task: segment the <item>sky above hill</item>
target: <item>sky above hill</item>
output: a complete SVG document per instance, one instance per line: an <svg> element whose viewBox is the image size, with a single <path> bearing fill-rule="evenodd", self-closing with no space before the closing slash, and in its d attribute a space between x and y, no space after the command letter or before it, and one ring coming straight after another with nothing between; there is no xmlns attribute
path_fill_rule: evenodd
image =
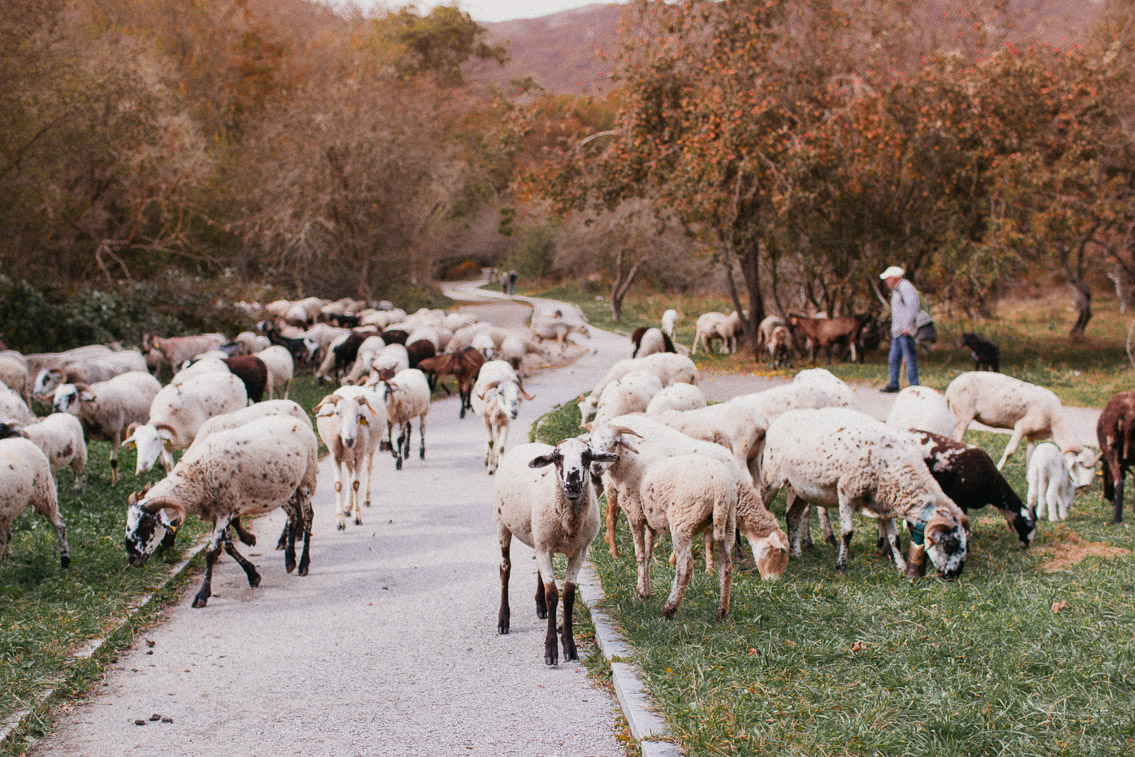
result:
<svg viewBox="0 0 1135 757"><path fill-rule="evenodd" d="M525 18L534 18L589 5L597 4L595 0L458 0L458 6L478 22L486 23ZM414 4L424 12L438 5L450 4L453 0L422 0L416 3L402 2L395 0L364 0L363 5L383 6L393 8ZM606 2L622 2L626 0L602 0Z"/></svg>

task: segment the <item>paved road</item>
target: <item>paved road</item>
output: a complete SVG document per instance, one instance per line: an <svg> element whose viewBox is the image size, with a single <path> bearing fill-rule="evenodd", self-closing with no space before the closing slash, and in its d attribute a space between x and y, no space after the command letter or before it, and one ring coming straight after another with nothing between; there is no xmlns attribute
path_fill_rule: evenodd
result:
<svg viewBox="0 0 1135 757"><path fill-rule="evenodd" d="M35 748L38 755L415 755L623 755L614 732L618 712L613 697L590 682L577 662L550 668L543 665L543 625L532 608L536 568L529 549L514 542L512 632L505 637L496 635L499 551L491 520L491 480L483 466L486 433L476 415L459 421L457 400L434 402L429 415L426 460L411 458L399 473L387 455L378 464L372 508L363 512L364 525L335 531L331 469L325 460L320 470L311 574L305 578L284 575L282 556L267 546L244 549L264 575L260 588L250 589L234 562L222 556L215 573L212 598L205 610L190 609L192 589L146 637L151 641L123 654L95 695L60 717L60 732ZM536 374L525 384L537 399L523 404L509 444L526 441L529 423L559 403L591 387L611 362L628 352L624 338L594 333L591 353L568 368ZM481 310L509 326L522 321L528 308L514 304ZM256 522L259 544L273 545L283 519L278 513ZM133 724L154 714L173 718L173 723Z"/></svg>

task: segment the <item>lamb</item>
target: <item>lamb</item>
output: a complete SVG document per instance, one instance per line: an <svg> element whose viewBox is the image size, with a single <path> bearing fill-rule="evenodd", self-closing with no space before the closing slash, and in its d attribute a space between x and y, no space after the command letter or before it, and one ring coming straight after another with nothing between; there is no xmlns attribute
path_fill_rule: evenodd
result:
<svg viewBox="0 0 1135 757"><path fill-rule="evenodd" d="M929 387L921 386L908 386L898 393L885 421L887 425L900 430L914 430L927 432L946 437L952 437L954 430L954 418L944 396Z"/></svg>
<svg viewBox="0 0 1135 757"><path fill-rule="evenodd" d="M664 352L674 353L678 352L670 336L658 328L638 327L632 332L631 339L634 346L632 357L643 357L653 354Z"/></svg>
<svg viewBox="0 0 1135 757"><path fill-rule="evenodd" d="M77 416L81 422L87 439L105 440L111 443L110 458L112 473L111 486L118 484L118 448L124 437L130 433L126 430L133 424L143 423L147 420L152 402L162 388L157 379L145 371L134 371L89 386L84 384L73 385L67 384L56 387L52 406L55 412L66 412Z"/></svg>
<svg viewBox="0 0 1135 757"><path fill-rule="evenodd" d="M24 509L30 504L48 520L55 529L60 548L61 567L68 568L70 561L65 522L59 512L56 487L48 459L38 446L28 439L18 437L0 440L0 459L3 463L0 467L0 560L4 555L11 538L11 525Z"/></svg>
<svg viewBox="0 0 1135 757"><path fill-rule="evenodd" d="M650 401L663 387L658 377L652 373L636 371L627 374L606 387L600 397L595 418L595 423L606 423L612 418L625 414L645 411Z"/></svg>
<svg viewBox="0 0 1135 757"><path fill-rule="evenodd" d="M0 356L0 382L10 390L20 396L23 401L30 406L31 399L30 388L31 384L27 367L25 363L12 357Z"/></svg>
<svg viewBox="0 0 1135 757"><path fill-rule="evenodd" d="M741 317L736 310L727 316L719 312L712 311L700 315L696 322L694 339L691 348L691 354L696 354L697 347L699 340L706 352L710 354L712 341L722 339L720 354L736 352L736 338L742 332Z"/></svg>
<svg viewBox="0 0 1135 757"><path fill-rule="evenodd" d="M425 428L431 396L427 379L421 370L410 368L399 372L383 382L382 396L385 402L387 436L391 451L396 461L396 469L401 471L404 458L409 457L412 420L418 418L420 435L419 458L425 459ZM392 437L392 429L395 424L399 425L400 432L396 445Z"/></svg>
<svg viewBox="0 0 1135 757"><path fill-rule="evenodd" d="M172 450L189 448L200 426L211 417L241 409L247 405L247 394L243 382L233 374L217 372L195 376L180 384L171 384L158 392L150 406L148 420L130 431L130 436L122 443L135 446L137 450L136 474L140 475L150 470L160 456L167 471L173 468Z"/></svg>
<svg viewBox="0 0 1135 757"><path fill-rule="evenodd" d="M237 552L229 535L229 525L243 515L259 515L283 506L288 513L289 524L284 566L289 573L296 569L295 536L302 527L304 534L303 552L298 565L300 576L307 575L310 566L311 500L316 487L318 444L309 421L286 417L266 417L235 429L212 434L204 445L185 455L169 475L151 488L129 497L125 543L128 560L133 567L142 567L169 531L175 532L188 513L212 523L212 537L206 553L205 577L192 605L196 608L204 607L211 595L212 570L222 548L243 567L250 586L258 586L261 578L254 565Z"/></svg>
<svg viewBox="0 0 1135 757"><path fill-rule="evenodd" d="M1085 488L1091 485L1094 474L1094 467L1099 458L1087 450L1061 452L1057 446L1049 442L1038 444L1029 458L1027 474L1028 485L1027 502L1030 513L1036 515L1038 511L1052 522L1066 519L1077 489Z"/></svg>
<svg viewBox="0 0 1135 757"><path fill-rule="evenodd" d="M85 469L88 453L81 421L76 417L68 413L54 413L27 426L20 426L0 423L0 439L20 436L29 439L41 449L49 460L53 474L65 467L70 467L74 478L74 491L83 491L86 482Z"/></svg>
<svg viewBox="0 0 1135 757"><path fill-rule="evenodd" d="M900 550L894 518L902 518L914 524L911 551L912 571L926 552L942 577L955 579L966 564L968 517L946 495L923 462L920 450L911 438L859 412L843 408L788 411L770 423L761 460L762 501L769 502L782 488L789 487L786 515L793 555L800 558L799 519L807 503L839 509L842 540L836 570L846 572L855 510L882 520L893 561L901 574L909 571Z"/></svg>
<svg viewBox="0 0 1135 757"><path fill-rule="evenodd" d="M695 363L687 356L669 353L657 353L641 358L630 358L618 361L612 366L586 399L581 399L579 405L582 422L586 422L595 410L603 391L607 385L633 371L643 371L653 373L660 378L663 388L679 382L697 385L698 371Z"/></svg>
<svg viewBox="0 0 1135 757"><path fill-rule="evenodd" d="M497 469L506 444L511 421L518 417L521 398L530 399L534 398L525 392L518 377L507 362L501 360L487 361L481 368L471 394L473 411L481 416L489 436L485 461L489 475L493 475Z"/></svg>
<svg viewBox="0 0 1135 757"><path fill-rule="evenodd" d="M1000 352L998 346L991 341L973 333L966 332L961 335L957 342L958 347L970 349L972 358L974 362L974 371L986 370L999 373L999 364Z"/></svg>
<svg viewBox="0 0 1135 757"><path fill-rule="evenodd" d="M1021 547L1026 548L1031 545L1035 530L1035 518L995 466L990 456L980 447L955 441L949 436L926 431L914 431L913 436L920 446L925 464L946 495L965 512L991 505L1000 510L1010 529L1017 537Z"/></svg>
<svg viewBox="0 0 1135 757"><path fill-rule="evenodd" d="M675 337L676 327L679 320L679 315L677 311L673 309L668 309L662 314L661 321L661 329L672 341Z"/></svg>
<svg viewBox="0 0 1135 757"><path fill-rule="evenodd" d="M1110 398L1101 413L1097 422L1097 434L1103 462L1103 495L1105 500L1113 505L1113 523L1122 523L1123 495L1126 474L1135 459L1135 391L1129 390L1117 394Z"/></svg>
<svg viewBox="0 0 1135 757"><path fill-rule="evenodd" d="M345 515L352 514L356 525L362 525L359 503L362 468L366 466L366 486L362 496L366 507L370 507L371 487L374 458L386 426L386 408L380 397L369 389L355 386L344 386L322 399L314 408L319 435L335 460L335 481L337 524L338 530L345 530ZM344 500L343 491L344 478L350 481L351 490Z"/></svg>
<svg viewBox="0 0 1135 757"><path fill-rule="evenodd" d="M265 364L267 375L267 386L270 401L279 394L283 399L287 399L291 383L294 377L295 367L293 356L286 348L278 345L273 345L254 354Z"/></svg>
<svg viewBox="0 0 1135 757"><path fill-rule="evenodd" d="M32 391L35 396L45 396L50 393L58 386L65 383L96 383L130 371L147 371L147 363L141 353L133 350L125 350L120 352L112 352L94 357L66 362L60 366L42 369L36 376Z"/></svg>
<svg viewBox="0 0 1135 757"><path fill-rule="evenodd" d="M707 401L705 395L698 387L684 383L677 383L662 389L650 400L645 411L647 415L656 416L671 410L690 410L707 407Z"/></svg>
<svg viewBox="0 0 1135 757"><path fill-rule="evenodd" d="M767 348L774 368L778 368L785 364L790 369L792 365L791 357L794 349L792 334L786 326L777 326L772 330L767 343Z"/></svg>
<svg viewBox="0 0 1135 757"><path fill-rule="evenodd" d="M757 334L757 342L756 349L759 351L762 347L768 349L770 344L773 331L778 327L787 327L786 321L782 317L775 315L769 315L761 321L758 327Z"/></svg>
<svg viewBox="0 0 1135 757"><path fill-rule="evenodd" d="M544 658L546 665L558 665L558 651L556 642L558 591L553 570L553 555L558 552L568 557L564 585L561 641L564 661L578 660L573 629L573 613L577 576L585 560L587 549L599 529L598 506L593 488L588 484L588 470L593 463L612 463L619 455L594 452L587 443L576 438L569 438L552 447L544 444L526 444L515 447L503 456L494 488L494 523L498 536L502 558L500 567L501 595L498 617L498 634L508 634L510 630L510 611L508 589L511 572L511 543L514 536L535 550L538 574L536 601L537 617L547 619Z"/></svg>
<svg viewBox="0 0 1135 757"><path fill-rule="evenodd" d="M1036 441L1050 436L1063 451L1079 452L1081 447L1076 441L1064 418L1062 403L1052 391L999 373L981 372L966 372L954 379L946 389L946 400L955 419L953 438L960 442L970 422L975 420L995 428L1010 428L1014 431L996 467L1001 470L1022 439L1027 441L1027 456L1031 458Z"/></svg>

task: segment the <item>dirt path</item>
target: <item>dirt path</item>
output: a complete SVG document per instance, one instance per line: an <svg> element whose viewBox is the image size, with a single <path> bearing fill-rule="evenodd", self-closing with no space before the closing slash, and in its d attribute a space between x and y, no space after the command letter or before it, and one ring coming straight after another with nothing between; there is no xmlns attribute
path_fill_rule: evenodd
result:
<svg viewBox="0 0 1135 757"><path fill-rule="evenodd" d="M244 549L264 576L260 588L250 589L234 562L222 556L215 571L213 597L205 610L190 609L191 589L138 648L123 653L94 695L59 716L60 731L36 747L38 755L409 755L623 755L614 733L618 710L613 698L588 680L581 664L572 663L549 669L543 662L543 625L532 608L536 566L527 547L513 543L512 633L496 635L499 554L490 511L491 481L483 466L486 433L476 415L459 420L456 398L434 402L428 417L426 460L413 456L399 473L385 453L377 466L372 508L363 512L364 525L335 531L332 472L326 460L321 468L311 573L306 579L284 574L282 556L271 548L283 522L279 512L256 522L259 547ZM587 390L626 349L624 338L597 333L589 343L594 352L567 368L536 374L526 383L537 399L524 403L509 446L526 440L529 424L556 404ZM522 322L528 308L506 303L482 309L481 315L508 326ZM174 722L148 722L154 713Z"/></svg>

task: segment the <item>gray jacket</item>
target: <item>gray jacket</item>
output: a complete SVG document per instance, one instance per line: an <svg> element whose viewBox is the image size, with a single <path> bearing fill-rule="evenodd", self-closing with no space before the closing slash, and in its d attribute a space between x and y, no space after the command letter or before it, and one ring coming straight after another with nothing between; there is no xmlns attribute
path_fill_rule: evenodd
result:
<svg viewBox="0 0 1135 757"><path fill-rule="evenodd" d="M891 331L892 337L900 336L906 331L913 337L915 330L914 324L920 309L919 295L912 283L903 278L891 292L891 318L892 322Z"/></svg>

